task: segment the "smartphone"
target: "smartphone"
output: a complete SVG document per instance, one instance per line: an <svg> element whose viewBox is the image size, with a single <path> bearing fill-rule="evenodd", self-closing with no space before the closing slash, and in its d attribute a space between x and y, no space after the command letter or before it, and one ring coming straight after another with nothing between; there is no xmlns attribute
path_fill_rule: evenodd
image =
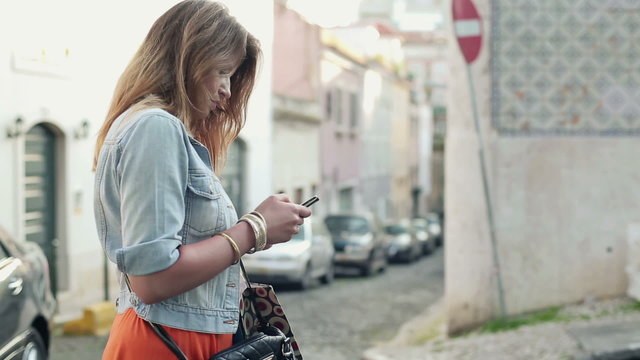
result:
<svg viewBox="0 0 640 360"><path fill-rule="evenodd" d="M302 206L309 207L318 201L319 201L319 198L317 196L313 196L313 197L309 199L301 204Z"/></svg>

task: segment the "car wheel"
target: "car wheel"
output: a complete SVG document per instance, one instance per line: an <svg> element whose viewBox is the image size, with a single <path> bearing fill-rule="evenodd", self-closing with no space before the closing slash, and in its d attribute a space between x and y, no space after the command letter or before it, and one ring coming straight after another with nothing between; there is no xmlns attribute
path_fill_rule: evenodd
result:
<svg viewBox="0 0 640 360"><path fill-rule="evenodd" d="M327 271L320 279L321 283L325 284L329 284L334 281L335 275L335 268L333 262L332 260L328 266Z"/></svg>
<svg viewBox="0 0 640 360"><path fill-rule="evenodd" d="M35 328L31 328L30 333L27 338L27 342L23 353L22 360L43 360L48 358L47 354L47 350L41 337L39 333Z"/></svg>
<svg viewBox="0 0 640 360"><path fill-rule="evenodd" d="M305 290L311 287L311 285L313 281L311 268L311 264L307 264L304 274L298 285L301 290Z"/></svg>
<svg viewBox="0 0 640 360"><path fill-rule="evenodd" d="M424 255L428 255L432 252L430 243L428 241L424 243L423 248L423 253Z"/></svg>
<svg viewBox="0 0 640 360"><path fill-rule="evenodd" d="M381 273L385 272L388 264L388 261L386 257L383 257L381 263L381 265L378 271Z"/></svg>
<svg viewBox="0 0 640 360"><path fill-rule="evenodd" d="M364 276L369 276L373 274L376 270L375 257L374 253L372 252L369 257L367 262L363 268L361 268L361 275Z"/></svg>

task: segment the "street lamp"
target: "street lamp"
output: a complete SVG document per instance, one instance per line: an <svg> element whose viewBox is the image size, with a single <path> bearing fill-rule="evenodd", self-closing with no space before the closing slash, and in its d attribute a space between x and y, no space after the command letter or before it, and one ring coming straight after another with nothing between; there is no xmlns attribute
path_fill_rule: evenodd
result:
<svg viewBox="0 0 640 360"><path fill-rule="evenodd" d="M23 121L21 117L17 117L12 125L8 126L6 134L8 138L15 138L21 135L22 133Z"/></svg>

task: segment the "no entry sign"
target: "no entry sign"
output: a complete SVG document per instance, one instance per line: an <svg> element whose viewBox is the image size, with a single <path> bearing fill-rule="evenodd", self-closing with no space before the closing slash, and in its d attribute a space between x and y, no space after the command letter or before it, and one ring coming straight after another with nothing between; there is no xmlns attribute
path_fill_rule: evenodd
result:
<svg viewBox="0 0 640 360"><path fill-rule="evenodd" d="M459 46L467 64L471 64L478 56L482 45L482 28L481 19L474 4L471 0L452 0L452 9L453 25L455 33Z"/></svg>

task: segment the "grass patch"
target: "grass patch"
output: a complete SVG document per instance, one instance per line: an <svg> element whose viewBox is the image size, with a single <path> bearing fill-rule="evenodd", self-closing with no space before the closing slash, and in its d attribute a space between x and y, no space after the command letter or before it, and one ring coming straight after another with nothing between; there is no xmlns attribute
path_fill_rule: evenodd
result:
<svg viewBox="0 0 640 360"><path fill-rule="evenodd" d="M549 322L567 321L572 319L570 316L560 314L561 307L553 307L541 311L525 315L515 317L495 319L486 323L476 331L480 333L493 333L513 330L525 326L534 325Z"/></svg>
<svg viewBox="0 0 640 360"><path fill-rule="evenodd" d="M622 305L620 308L621 311L625 313L632 312L636 312L640 311L640 301L634 301L633 303Z"/></svg>

